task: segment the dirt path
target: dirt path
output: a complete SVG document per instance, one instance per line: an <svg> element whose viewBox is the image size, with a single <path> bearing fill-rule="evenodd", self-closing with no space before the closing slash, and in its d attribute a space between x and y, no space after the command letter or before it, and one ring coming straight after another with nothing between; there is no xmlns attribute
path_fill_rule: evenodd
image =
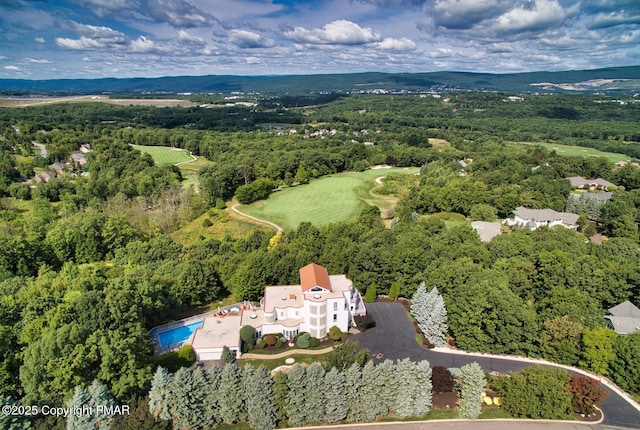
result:
<svg viewBox="0 0 640 430"><path fill-rule="evenodd" d="M237 214L241 216L249 219L257 223L261 224L265 224L276 229L277 232L280 233L284 231L283 228L276 224L272 222L252 216L242 212L237 208L241 204L237 203L230 207L232 211Z"/></svg>
<svg viewBox="0 0 640 430"><path fill-rule="evenodd" d="M320 355L328 353L333 351L333 347L327 347L327 348L316 350L307 350L297 349L286 351L276 354L271 355L246 353L242 355L242 358L269 360L282 358L293 355Z"/></svg>
<svg viewBox="0 0 640 430"><path fill-rule="evenodd" d="M189 154L192 159L187 161L180 162L175 164L175 166L179 166L187 163L191 163L192 162L197 161L197 157L191 154Z"/></svg>

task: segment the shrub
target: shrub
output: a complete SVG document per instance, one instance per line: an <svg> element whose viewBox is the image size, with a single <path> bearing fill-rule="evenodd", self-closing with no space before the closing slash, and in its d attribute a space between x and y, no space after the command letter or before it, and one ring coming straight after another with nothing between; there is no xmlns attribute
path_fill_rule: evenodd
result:
<svg viewBox="0 0 640 430"><path fill-rule="evenodd" d="M309 347L315 347L319 346L321 342L320 341L318 338L312 337L309 340Z"/></svg>
<svg viewBox="0 0 640 430"><path fill-rule="evenodd" d="M220 210L226 208L226 205L223 199L221 198L216 198L215 204L215 208Z"/></svg>
<svg viewBox="0 0 640 430"><path fill-rule="evenodd" d="M548 419L566 419L572 408L572 396L570 382L570 376L562 369L537 366L532 366L510 374L510 377L498 377L494 378L491 385L502 399L503 408L512 415L517 418Z"/></svg>
<svg viewBox="0 0 640 430"><path fill-rule="evenodd" d="M202 221L202 226L205 227L209 227L213 225L213 222L208 218L204 218Z"/></svg>
<svg viewBox="0 0 640 430"><path fill-rule="evenodd" d="M452 392L454 388L454 382L452 373L445 367L441 366L435 366L432 370L432 382L433 392L437 393L441 393Z"/></svg>
<svg viewBox="0 0 640 430"><path fill-rule="evenodd" d="M263 339L265 343L269 346L274 346L278 340L276 335L272 334L266 334Z"/></svg>
<svg viewBox="0 0 640 430"><path fill-rule="evenodd" d="M278 337L275 344L275 348L279 348L278 349L282 347L286 340L286 338L284 341L282 337Z"/></svg>
<svg viewBox="0 0 640 430"><path fill-rule="evenodd" d="M305 349L309 347L310 345L310 339L311 337L309 333L305 332L303 332L298 335L296 339L296 345L301 348Z"/></svg>
<svg viewBox="0 0 640 430"><path fill-rule="evenodd" d="M248 349L252 349L255 344L255 332L256 334L255 328L249 325L244 325L240 330L240 337Z"/></svg>
<svg viewBox="0 0 640 430"><path fill-rule="evenodd" d="M182 346L178 351L178 357L179 357L190 365L194 363L196 359L196 355L194 350L192 346L187 344L187 345Z"/></svg>
<svg viewBox="0 0 640 430"><path fill-rule="evenodd" d="M601 405L609 394L606 390L599 388L600 382L588 377L576 375L573 375L571 381L571 390L573 397L571 402L574 412L584 414L588 414L594 412L594 408Z"/></svg>
<svg viewBox="0 0 640 430"><path fill-rule="evenodd" d="M328 335L332 340L337 341L342 339L343 333L340 329L340 328L336 326L332 326L329 330Z"/></svg>
<svg viewBox="0 0 640 430"><path fill-rule="evenodd" d="M264 339L260 339L258 343L257 342L257 347L261 349L263 349L267 347L267 343Z"/></svg>
<svg viewBox="0 0 640 430"><path fill-rule="evenodd" d="M367 314L363 316L356 316L354 317L354 321L358 329L362 332L363 332L370 328L375 327L375 321L374 321L372 316L368 314Z"/></svg>

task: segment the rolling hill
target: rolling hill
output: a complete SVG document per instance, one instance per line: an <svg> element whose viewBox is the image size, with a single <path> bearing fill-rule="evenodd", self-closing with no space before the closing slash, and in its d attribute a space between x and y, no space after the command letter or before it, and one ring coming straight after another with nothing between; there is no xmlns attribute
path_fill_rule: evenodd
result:
<svg viewBox="0 0 640 430"><path fill-rule="evenodd" d="M173 94L182 92L203 93L256 92L300 94L327 92L363 92L380 90L393 91L463 90L484 91L501 91L513 93L532 92L617 92L636 93L640 91L640 66L630 66L589 70L550 72L538 72L503 74L458 72L402 73L381 73L377 72L342 74L262 76L234 76L230 75L184 76L149 78L62 79L44 80L0 79L0 93L11 94L63 93L68 94L122 93L168 93Z"/></svg>

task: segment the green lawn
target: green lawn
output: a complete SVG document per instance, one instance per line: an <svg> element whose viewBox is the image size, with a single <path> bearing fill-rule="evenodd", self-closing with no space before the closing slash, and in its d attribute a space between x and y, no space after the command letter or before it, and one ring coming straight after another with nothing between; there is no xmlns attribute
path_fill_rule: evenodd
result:
<svg viewBox="0 0 640 430"><path fill-rule="evenodd" d="M144 153L149 153L157 165L173 165L179 163L193 160L188 151L183 149L158 146L152 146L130 145Z"/></svg>
<svg viewBox="0 0 640 430"><path fill-rule="evenodd" d="M616 162L630 159L629 155L601 151L591 148L577 146L556 144L555 143L535 142L515 142L519 144L541 146L548 150L554 150L558 155L565 156L573 156L596 157L603 157L613 162Z"/></svg>
<svg viewBox="0 0 640 430"><path fill-rule="evenodd" d="M274 193L265 201L257 202L251 205L240 207L240 210L253 216L271 221L281 226L286 230L297 228L300 222L308 222L318 225L346 221L355 215L365 203L374 204L383 207L389 205L388 198L377 197L368 192L375 186L374 178L394 174L416 174L420 168L391 168L389 169L370 169L363 172L347 172L312 180L309 184L286 188Z"/></svg>

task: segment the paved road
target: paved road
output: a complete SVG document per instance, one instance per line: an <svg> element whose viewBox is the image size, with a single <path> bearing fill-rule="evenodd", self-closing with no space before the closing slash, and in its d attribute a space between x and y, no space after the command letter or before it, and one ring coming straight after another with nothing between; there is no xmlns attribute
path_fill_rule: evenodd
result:
<svg viewBox="0 0 640 430"><path fill-rule="evenodd" d="M32 145L35 146L40 149L40 151L39 156L45 158L47 157L48 153L46 146L43 144L38 143L36 142L32 142Z"/></svg>
<svg viewBox="0 0 640 430"><path fill-rule="evenodd" d="M415 361L428 360L432 366L459 367L465 364L476 361L486 372L494 371L502 373L533 365L532 363L510 359L439 352L424 348L417 344L412 323L410 322L402 305L398 303L381 303L367 304L367 310L373 317L376 322L376 327L364 333L354 335L353 340L359 341L362 346L369 349L375 362L387 359L396 360L408 357ZM605 417L603 424L640 428L640 411L630 404L619 394L602 384L610 393L602 407Z"/></svg>

